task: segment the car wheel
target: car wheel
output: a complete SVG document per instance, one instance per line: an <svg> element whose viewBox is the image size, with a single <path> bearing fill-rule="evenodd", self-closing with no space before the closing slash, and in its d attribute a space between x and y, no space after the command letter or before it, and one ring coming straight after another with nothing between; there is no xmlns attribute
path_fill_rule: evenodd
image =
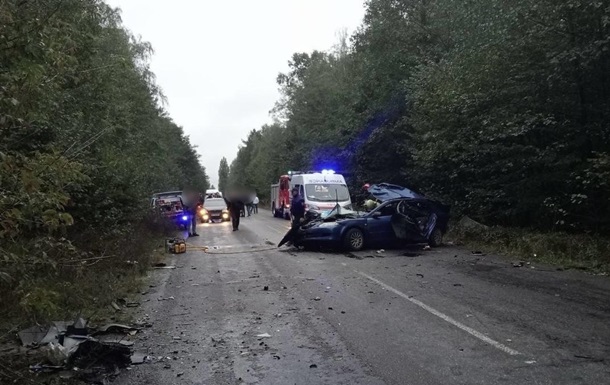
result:
<svg viewBox="0 0 610 385"><path fill-rule="evenodd" d="M436 228L435 228L430 236L429 241L430 246L435 247L437 247L441 245L443 240L443 235L440 229Z"/></svg>
<svg viewBox="0 0 610 385"><path fill-rule="evenodd" d="M360 229L356 228L350 228L345 234L343 238L343 244L345 248L351 251L357 251L361 250L364 246L364 234Z"/></svg>

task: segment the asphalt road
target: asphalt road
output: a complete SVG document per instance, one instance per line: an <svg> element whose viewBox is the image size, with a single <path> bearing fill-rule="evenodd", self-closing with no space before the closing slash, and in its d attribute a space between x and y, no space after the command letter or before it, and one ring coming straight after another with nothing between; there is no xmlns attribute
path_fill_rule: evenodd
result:
<svg viewBox="0 0 610 385"><path fill-rule="evenodd" d="M200 237L188 240L191 245L209 246L208 253L191 247L186 254L168 256L167 263L178 268L152 271L151 287L140 312L149 316L153 326L139 335L138 348L153 357L152 362L134 367L115 382L121 384L483 384L610 384L610 278L573 271L563 271L533 264L514 268L511 259L495 256L474 256L470 250L448 246L424 252L419 246L407 250L365 251L354 254L293 251L274 247L289 227L288 221L273 218L263 211L243 220L238 232L232 232L229 223L200 225Z"/></svg>

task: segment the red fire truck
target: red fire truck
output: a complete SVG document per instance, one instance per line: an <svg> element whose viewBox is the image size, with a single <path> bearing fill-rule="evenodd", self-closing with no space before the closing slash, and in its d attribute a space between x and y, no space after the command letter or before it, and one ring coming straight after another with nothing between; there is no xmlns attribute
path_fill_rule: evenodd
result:
<svg viewBox="0 0 610 385"><path fill-rule="evenodd" d="M278 217L288 219L290 219L290 203L291 199L290 194L290 175L282 175L279 179L279 183L271 185L271 209L273 217Z"/></svg>

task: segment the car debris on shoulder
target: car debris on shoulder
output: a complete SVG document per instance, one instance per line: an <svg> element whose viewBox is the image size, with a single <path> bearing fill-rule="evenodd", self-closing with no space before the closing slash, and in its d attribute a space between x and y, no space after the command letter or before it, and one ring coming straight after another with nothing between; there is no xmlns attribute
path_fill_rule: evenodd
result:
<svg viewBox="0 0 610 385"><path fill-rule="evenodd" d="M450 206L435 201L404 187L390 184L384 183L371 186L368 191L377 204L368 211L361 212L343 209L338 205L330 211L320 213L308 212L304 222L298 231L289 231L279 245L291 241L296 247L309 247L323 245L343 248L353 251L357 251L367 247L398 245L409 243L426 243L433 247L441 245L448 226Z"/></svg>

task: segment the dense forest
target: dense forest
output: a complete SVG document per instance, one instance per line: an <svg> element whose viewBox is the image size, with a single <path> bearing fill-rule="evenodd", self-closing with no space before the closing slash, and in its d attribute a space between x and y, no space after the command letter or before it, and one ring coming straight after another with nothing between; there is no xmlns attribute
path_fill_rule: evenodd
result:
<svg viewBox="0 0 610 385"><path fill-rule="evenodd" d="M368 0L363 23L352 36L343 38L330 52L295 53L289 62L289 71L277 77L282 96L273 111L276 122L249 133L230 168L230 182L255 186L261 196L268 195L269 185L290 169L317 169L330 166L347 175L354 190L366 182L389 182L406 185L453 205L453 213L464 213L492 225L600 233L610 228L610 2L583 0L472 0Z"/></svg>
<svg viewBox="0 0 610 385"><path fill-rule="evenodd" d="M174 123L163 109L163 97L147 64L152 47L136 38L122 26L119 13L100 0L5 0L0 3L0 278L1 310L5 316L24 312L33 318L54 316L62 309L82 309L95 302L100 306L128 281L125 276L138 260L151 254L145 242L148 232L137 231L147 224L150 193L189 186L202 190L208 187L208 178L195 150L181 128Z"/></svg>

